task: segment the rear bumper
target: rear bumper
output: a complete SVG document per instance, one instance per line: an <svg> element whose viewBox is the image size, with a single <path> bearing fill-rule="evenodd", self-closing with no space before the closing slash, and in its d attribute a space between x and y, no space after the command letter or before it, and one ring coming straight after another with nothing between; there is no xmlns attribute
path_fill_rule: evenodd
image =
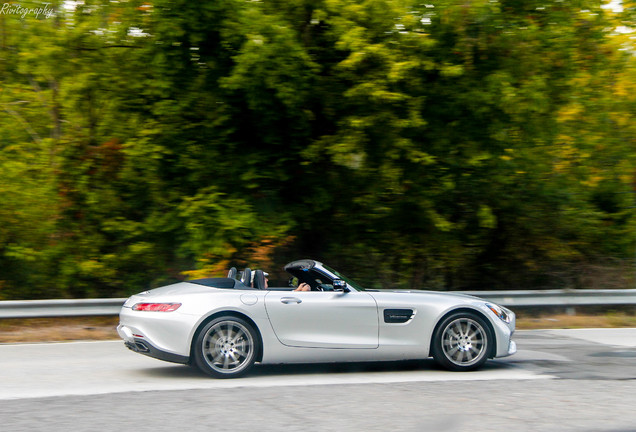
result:
<svg viewBox="0 0 636 432"><path fill-rule="evenodd" d="M185 364L189 363L189 357L176 354L165 351L158 348L148 341L141 337L136 337L128 327L120 324L117 328L118 333L123 340L126 347L135 352L157 359L174 363Z"/></svg>

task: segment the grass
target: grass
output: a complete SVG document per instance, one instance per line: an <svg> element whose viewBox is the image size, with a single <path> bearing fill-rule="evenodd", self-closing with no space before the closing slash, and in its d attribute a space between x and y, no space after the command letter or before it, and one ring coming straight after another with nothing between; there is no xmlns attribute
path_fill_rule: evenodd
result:
<svg viewBox="0 0 636 432"><path fill-rule="evenodd" d="M0 319L0 343L34 342L71 341L84 340L109 340L118 339L116 328L119 318L115 316L111 317L34 318L30 319Z"/></svg>
<svg viewBox="0 0 636 432"><path fill-rule="evenodd" d="M579 314L575 315L559 314L538 317L524 316L518 317L517 324L517 329L565 329L588 328L613 328L636 327L636 315L630 313L620 312L610 312L603 314Z"/></svg>
<svg viewBox="0 0 636 432"><path fill-rule="evenodd" d="M119 317L75 317L69 318L0 319L0 343L72 341L83 340L115 340L119 338L116 331ZM579 314L575 315L559 314L540 316L527 316L520 314L517 321L517 329L523 330L530 329L544 329L603 328L636 327L636 314L623 312L610 312L602 314Z"/></svg>

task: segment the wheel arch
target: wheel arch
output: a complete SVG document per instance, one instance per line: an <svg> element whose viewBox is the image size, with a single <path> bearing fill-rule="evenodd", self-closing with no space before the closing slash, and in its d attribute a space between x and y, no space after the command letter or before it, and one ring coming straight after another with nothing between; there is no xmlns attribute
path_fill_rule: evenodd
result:
<svg viewBox="0 0 636 432"><path fill-rule="evenodd" d="M261 332L256 323L250 317L243 313L232 310L226 310L224 311L219 311L207 317L201 321L192 336L190 343L190 363L192 363L194 358L194 346L199 334L206 325L213 320L222 316L230 316L242 319L248 323L257 332L259 347L258 354L254 362L261 362L263 355L263 341Z"/></svg>
<svg viewBox="0 0 636 432"><path fill-rule="evenodd" d="M493 342L489 348L489 352L486 358L493 358L496 356L497 348L497 337L493 325L488 317L481 311L477 309L466 307L460 307L451 310L442 315L437 321L432 333L429 348L429 353L433 353L433 345L435 341L435 336L440 326L445 319L450 316L457 313L464 312L474 314L483 320L486 324L488 328L487 330L492 338Z"/></svg>

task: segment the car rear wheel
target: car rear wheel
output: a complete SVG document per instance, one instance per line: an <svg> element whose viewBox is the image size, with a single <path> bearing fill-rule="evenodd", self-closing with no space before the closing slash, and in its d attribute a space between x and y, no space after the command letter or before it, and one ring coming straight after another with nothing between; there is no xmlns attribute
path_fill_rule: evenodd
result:
<svg viewBox="0 0 636 432"><path fill-rule="evenodd" d="M260 348L260 340L257 333L250 324L237 317L229 316L223 316L215 319L205 325L196 338L194 353L196 364L203 371L217 378L232 378L242 376L251 369L257 356L257 352Z"/></svg>
<svg viewBox="0 0 636 432"><path fill-rule="evenodd" d="M433 336L432 354L435 360L446 369L454 371L467 371L474 370L480 367L486 362L492 341L488 325L481 317L469 312L459 312L444 319L437 328Z"/></svg>

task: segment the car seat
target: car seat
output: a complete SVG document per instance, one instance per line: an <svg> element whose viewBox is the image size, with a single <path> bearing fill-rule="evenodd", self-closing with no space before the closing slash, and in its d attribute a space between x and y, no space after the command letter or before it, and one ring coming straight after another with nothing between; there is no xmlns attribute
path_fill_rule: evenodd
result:
<svg viewBox="0 0 636 432"><path fill-rule="evenodd" d="M255 270L254 272L253 283L253 287L256 289L265 289L265 275L263 271L261 270Z"/></svg>
<svg viewBox="0 0 636 432"><path fill-rule="evenodd" d="M240 280L245 286L250 287L251 285L252 273L250 268L245 268L241 276Z"/></svg>

